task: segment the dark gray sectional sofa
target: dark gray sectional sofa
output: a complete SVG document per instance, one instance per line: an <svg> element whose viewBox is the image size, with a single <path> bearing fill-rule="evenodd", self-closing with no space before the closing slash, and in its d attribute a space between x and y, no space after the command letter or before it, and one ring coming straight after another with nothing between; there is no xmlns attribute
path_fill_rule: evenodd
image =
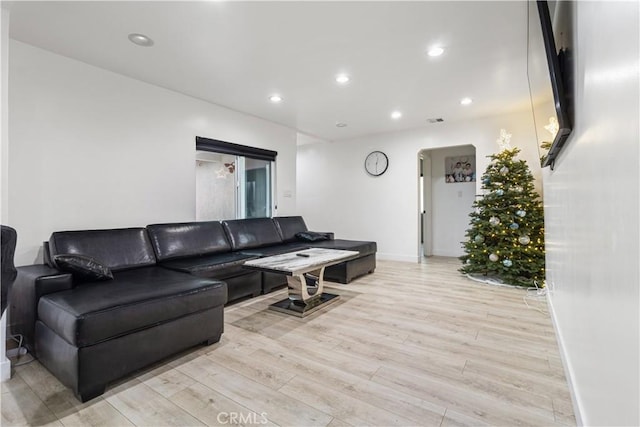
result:
<svg viewBox="0 0 640 427"><path fill-rule="evenodd" d="M84 402L103 393L108 383L182 350L200 344L211 344L219 341L223 330L223 307L227 302L268 292L286 284L286 276L258 272L242 268L245 260L312 247L357 250L359 257L325 269L325 279L346 283L361 275L374 272L376 243L334 239L333 233L309 233L302 217L277 217L237 220L160 224L139 228L54 232L44 248L46 265L20 266L10 299L12 332L23 335L25 345L62 383L73 389L78 399Z"/></svg>

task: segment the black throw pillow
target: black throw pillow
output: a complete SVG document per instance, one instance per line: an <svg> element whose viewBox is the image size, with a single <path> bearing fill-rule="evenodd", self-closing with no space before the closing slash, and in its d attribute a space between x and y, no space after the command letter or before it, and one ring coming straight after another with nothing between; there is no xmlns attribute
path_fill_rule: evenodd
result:
<svg viewBox="0 0 640 427"><path fill-rule="evenodd" d="M91 257L74 254L61 254L53 257L54 261L58 267L62 270L73 274L74 277L82 281L101 281L113 279L113 275L110 269Z"/></svg>
<svg viewBox="0 0 640 427"><path fill-rule="evenodd" d="M299 232L295 235L297 239L305 241L314 242L318 241L329 240L329 238L325 233L321 233L309 231L305 231L303 232Z"/></svg>

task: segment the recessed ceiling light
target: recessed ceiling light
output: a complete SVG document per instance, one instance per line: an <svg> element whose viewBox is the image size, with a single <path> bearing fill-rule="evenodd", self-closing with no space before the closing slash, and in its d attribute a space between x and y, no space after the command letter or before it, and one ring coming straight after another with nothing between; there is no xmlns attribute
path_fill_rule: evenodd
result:
<svg viewBox="0 0 640 427"><path fill-rule="evenodd" d="M347 124L342 122L338 122L337 124L336 122L336 127L346 127L347 125Z"/></svg>
<svg viewBox="0 0 640 427"><path fill-rule="evenodd" d="M395 120L400 119L402 117L402 113L399 111L395 111L391 113L391 118Z"/></svg>
<svg viewBox="0 0 640 427"><path fill-rule="evenodd" d="M347 74L338 74L335 79L337 83L341 84L345 84L349 82L350 78Z"/></svg>
<svg viewBox="0 0 640 427"><path fill-rule="evenodd" d="M140 46L146 47L150 47L154 45L154 41L152 39L145 35L136 33L133 33L128 35L128 39L133 43Z"/></svg>
<svg viewBox="0 0 640 427"><path fill-rule="evenodd" d="M276 94L274 94L269 97L269 100L274 103L278 103L282 101L283 99L280 95Z"/></svg>
<svg viewBox="0 0 640 427"><path fill-rule="evenodd" d="M436 57L441 55L444 53L444 49L443 48L438 46L434 46L428 50L428 55L432 57Z"/></svg>
<svg viewBox="0 0 640 427"><path fill-rule="evenodd" d="M464 97L466 98L461 99L460 104L463 105L470 105L472 103L472 99L468 97Z"/></svg>

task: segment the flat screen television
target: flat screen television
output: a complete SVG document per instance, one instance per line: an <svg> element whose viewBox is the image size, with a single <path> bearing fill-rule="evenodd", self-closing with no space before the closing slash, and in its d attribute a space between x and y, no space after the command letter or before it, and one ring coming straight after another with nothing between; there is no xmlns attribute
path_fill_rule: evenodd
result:
<svg viewBox="0 0 640 427"><path fill-rule="evenodd" d="M573 63L572 35L573 1L537 1L528 3L529 8L527 58L527 70L533 115L538 143L542 145L541 160L542 167L550 166L552 170L558 155L564 147L567 138L571 132L573 120ZM549 130L555 126L557 132ZM547 147L549 152L544 153Z"/></svg>

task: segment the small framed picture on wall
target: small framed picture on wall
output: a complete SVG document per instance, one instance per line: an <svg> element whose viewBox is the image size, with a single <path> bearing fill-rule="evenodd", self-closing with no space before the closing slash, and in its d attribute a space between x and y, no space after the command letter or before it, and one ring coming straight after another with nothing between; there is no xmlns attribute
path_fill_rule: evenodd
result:
<svg viewBox="0 0 640 427"><path fill-rule="evenodd" d="M472 182L476 182L475 161L475 155L462 155L464 156L446 157L445 160L445 182L449 183Z"/></svg>

